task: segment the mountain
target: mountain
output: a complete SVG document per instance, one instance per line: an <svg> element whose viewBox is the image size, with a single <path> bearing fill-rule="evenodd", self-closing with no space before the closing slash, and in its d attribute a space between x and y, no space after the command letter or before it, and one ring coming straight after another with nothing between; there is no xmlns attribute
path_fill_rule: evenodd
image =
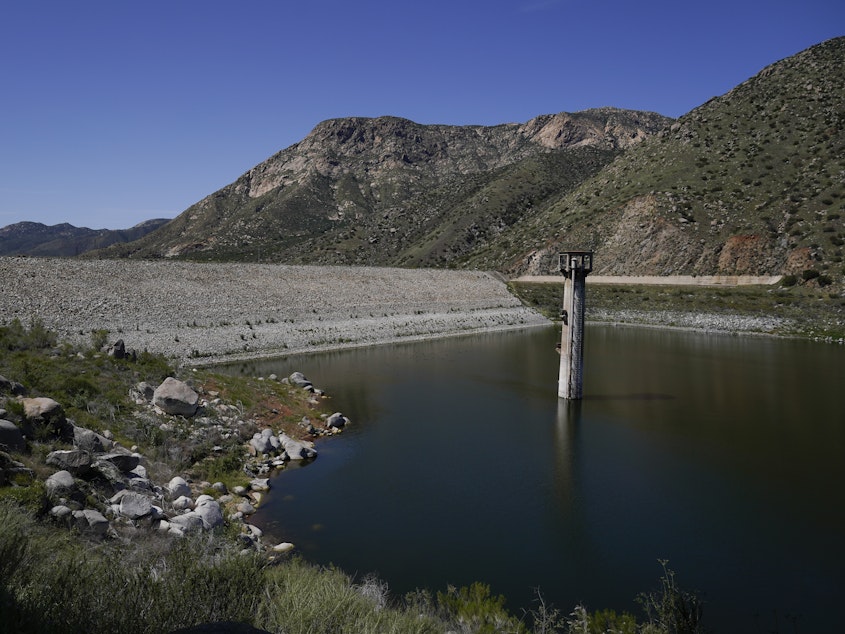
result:
<svg viewBox="0 0 845 634"><path fill-rule="evenodd" d="M593 248L596 274L770 274L814 272L838 279L845 273L842 266L845 232L845 86L841 77L845 61L845 38L832 39L772 65L724 95L711 100L687 114L656 135L632 147L578 187L513 225L508 234L497 237L462 261L461 266L492 267L512 274L557 272L557 253L568 248Z"/></svg>
<svg viewBox="0 0 845 634"><path fill-rule="evenodd" d="M672 120L657 114L604 108L571 114L543 115L525 123L493 126L423 125L395 117L334 119L319 124L305 139L279 152L222 189L201 200L164 227L138 241L106 250L107 256L180 257L201 260L256 260L295 263L370 264L409 266L446 266L504 232L516 221L575 187L625 150L670 124Z"/></svg>
<svg viewBox="0 0 845 634"><path fill-rule="evenodd" d="M258 165L232 183L200 201L165 226L135 242L113 246L96 256L151 257L304 263L485 268L515 274L557 272L557 253L567 249L593 249L597 274L803 274L842 281L845 238L845 91L841 70L845 65L845 38L835 38L771 65L735 88L674 120L656 114L607 108L537 117L523 124L484 126L423 125L394 117L338 119L322 122L304 139Z"/></svg>
<svg viewBox="0 0 845 634"><path fill-rule="evenodd" d="M137 240L170 221L166 219L155 219L143 222L129 229L123 230L92 229L74 226L66 223L50 226L35 222L20 222L0 228L0 256L19 255L44 256L75 256L94 249L101 249L115 243Z"/></svg>

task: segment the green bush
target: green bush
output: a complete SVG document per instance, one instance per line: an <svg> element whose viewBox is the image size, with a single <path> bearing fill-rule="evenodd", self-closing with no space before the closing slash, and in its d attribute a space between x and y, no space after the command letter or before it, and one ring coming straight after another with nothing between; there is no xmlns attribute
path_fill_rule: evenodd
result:
<svg viewBox="0 0 845 634"><path fill-rule="evenodd" d="M57 338L55 334L47 329L41 320L33 319L28 327L23 326L19 319L15 318L8 325L0 327L0 348L10 351L25 350L36 350L54 347L57 343Z"/></svg>
<svg viewBox="0 0 845 634"><path fill-rule="evenodd" d="M437 600L445 618L458 624L462 630L474 632L481 634L490 634L503 631L514 632L525 631L523 625L504 609L505 597L501 595L493 596L489 585L476 582L468 587L457 588L449 587L446 593L437 592Z"/></svg>

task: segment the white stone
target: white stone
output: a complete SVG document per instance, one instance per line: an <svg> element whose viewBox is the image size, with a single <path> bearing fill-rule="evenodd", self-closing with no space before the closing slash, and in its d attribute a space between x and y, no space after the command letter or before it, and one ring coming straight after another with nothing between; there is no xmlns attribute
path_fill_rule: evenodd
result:
<svg viewBox="0 0 845 634"><path fill-rule="evenodd" d="M179 476L176 476L170 480L167 487L172 497L190 496L191 491L185 479Z"/></svg>
<svg viewBox="0 0 845 634"><path fill-rule="evenodd" d="M194 508L194 501L190 497L182 495L184 496L180 496L173 501L172 505L175 510L181 511L186 510L190 510Z"/></svg>

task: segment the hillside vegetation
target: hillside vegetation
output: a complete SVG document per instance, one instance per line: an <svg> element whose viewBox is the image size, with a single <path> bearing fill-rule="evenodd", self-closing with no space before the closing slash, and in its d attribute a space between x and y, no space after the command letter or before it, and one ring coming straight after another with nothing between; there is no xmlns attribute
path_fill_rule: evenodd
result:
<svg viewBox="0 0 845 634"><path fill-rule="evenodd" d="M422 266L451 266L457 257L466 255L496 236L507 232L511 225L594 174L624 149L662 128L672 120L656 114L606 108L571 114L543 115L523 124L476 126L421 125L398 117L336 119L320 123L306 138L251 169L233 183L203 199L156 232L136 242L106 251L106 256L156 257L296 263Z"/></svg>
<svg viewBox="0 0 845 634"><path fill-rule="evenodd" d="M842 283L845 236L845 87L840 78L845 58L845 38L836 38L772 65L723 96L712 99L641 144L632 147L576 189L514 225L511 231L462 261L462 265L504 269L511 273L555 272L558 251L565 247L595 249L596 274L800 274L809 269Z"/></svg>
<svg viewBox="0 0 845 634"><path fill-rule="evenodd" d="M482 268L512 274L554 272L559 249L588 248L596 251L597 274L811 274L824 285L842 286L845 236L845 88L840 77L845 58L845 38L835 38L771 65L729 92L711 100L675 121L656 114L607 109L542 116L525 123L489 127L422 125L394 117L337 119L321 123L305 139L273 156L145 238L107 250L104 255L274 262Z"/></svg>

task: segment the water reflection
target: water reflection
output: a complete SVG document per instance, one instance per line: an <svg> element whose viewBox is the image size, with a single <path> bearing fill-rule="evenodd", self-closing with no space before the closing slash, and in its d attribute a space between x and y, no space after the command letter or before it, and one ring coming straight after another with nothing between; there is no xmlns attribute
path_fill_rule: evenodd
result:
<svg viewBox="0 0 845 634"><path fill-rule="evenodd" d="M845 594L841 568L845 563L845 509L831 494L845 485L845 413L840 384L845 371L845 351L840 347L798 342L692 334L644 329L587 327L583 401L557 399L558 331L553 328L298 357L252 364L249 373L283 375L299 369L333 396L331 403L354 420L348 432L319 444L320 457L306 468L281 473L256 519L269 533L296 544L301 554L320 563L334 563L351 572L378 572L398 594L422 586L436 590L482 580L510 598L514 609L529 608L537 585L551 602L566 611L582 600L591 608L636 609L635 594L653 588L660 573L658 558L668 558L683 584L706 592L708 626L719 632L754 630L753 614L778 610L805 614L801 631L831 631L827 605Z"/></svg>

